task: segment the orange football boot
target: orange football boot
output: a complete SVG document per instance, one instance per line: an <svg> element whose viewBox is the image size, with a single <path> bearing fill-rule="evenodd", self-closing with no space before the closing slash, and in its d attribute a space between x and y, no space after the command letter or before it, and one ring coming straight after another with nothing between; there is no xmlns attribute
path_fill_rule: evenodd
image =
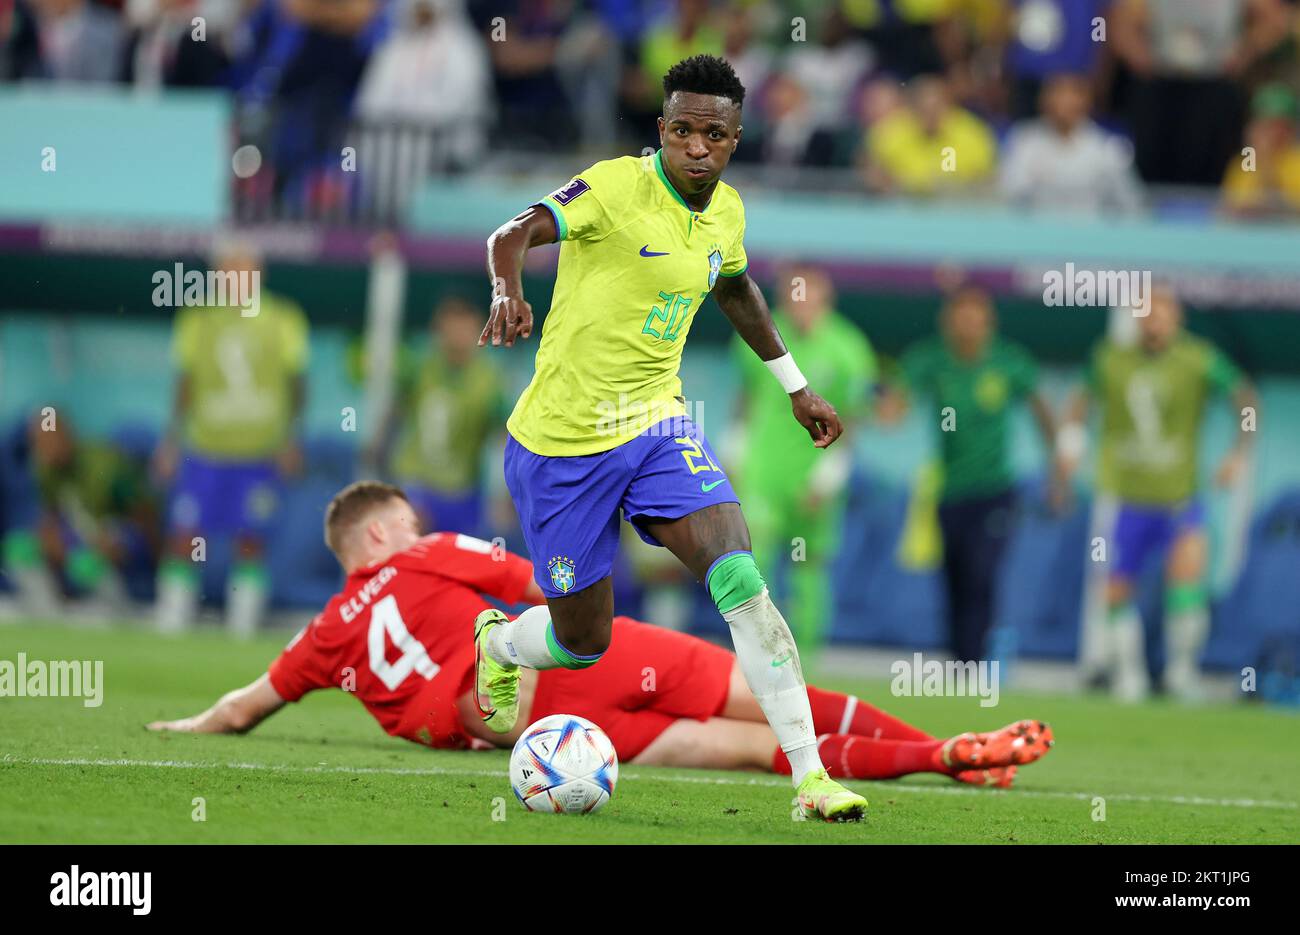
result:
<svg viewBox="0 0 1300 935"><path fill-rule="evenodd" d="M985 768L1024 765L1034 762L1044 756L1055 743L1050 726L1038 720L1021 720L996 731L976 734L975 737L980 749L980 761L977 765Z"/></svg>
<svg viewBox="0 0 1300 935"><path fill-rule="evenodd" d="M953 774L951 778L964 783L988 787L1005 789L1012 787L1018 767L1013 765L986 769L976 769L964 770Z"/></svg>

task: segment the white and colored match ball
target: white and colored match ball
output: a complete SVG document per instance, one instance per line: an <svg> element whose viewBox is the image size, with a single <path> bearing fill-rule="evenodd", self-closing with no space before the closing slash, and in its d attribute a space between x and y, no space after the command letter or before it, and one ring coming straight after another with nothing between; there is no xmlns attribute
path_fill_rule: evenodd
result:
<svg viewBox="0 0 1300 935"><path fill-rule="evenodd" d="M596 811L612 797L618 774L618 761L612 742L600 727L581 717L560 714L546 717L534 722L521 734L512 751L510 762L510 781L517 798L530 811L585 814Z"/></svg>

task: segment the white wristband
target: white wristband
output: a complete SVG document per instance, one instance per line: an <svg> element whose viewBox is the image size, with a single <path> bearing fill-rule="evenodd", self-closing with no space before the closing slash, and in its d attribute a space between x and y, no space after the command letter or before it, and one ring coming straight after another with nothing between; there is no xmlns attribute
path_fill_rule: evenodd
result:
<svg viewBox="0 0 1300 935"><path fill-rule="evenodd" d="M772 373L776 377L787 394L791 394L808 386L808 382L800 371L791 354L787 353L781 357L764 362Z"/></svg>
<svg viewBox="0 0 1300 935"><path fill-rule="evenodd" d="M1087 449L1087 432L1083 425L1077 422L1067 422L1058 428L1056 436L1056 451L1059 456L1071 461L1077 461L1083 456Z"/></svg>

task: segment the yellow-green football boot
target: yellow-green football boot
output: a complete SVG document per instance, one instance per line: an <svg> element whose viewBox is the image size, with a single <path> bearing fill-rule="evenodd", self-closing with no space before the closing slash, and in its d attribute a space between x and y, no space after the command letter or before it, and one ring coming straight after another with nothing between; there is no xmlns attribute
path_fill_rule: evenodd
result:
<svg viewBox="0 0 1300 935"><path fill-rule="evenodd" d="M518 666L505 666L495 660L486 650L485 641L494 628L509 619L498 609L488 609L479 614L475 622L476 675L475 686L475 701L483 721L496 733L508 733L514 727L518 714L518 690L520 679L520 670Z"/></svg>
<svg viewBox="0 0 1300 935"><path fill-rule="evenodd" d="M820 817L827 822L859 821L864 818L868 803L864 797L853 792L830 778L826 770L822 768L808 774L798 785L793 803L801 809L805 818Z"/></svg>

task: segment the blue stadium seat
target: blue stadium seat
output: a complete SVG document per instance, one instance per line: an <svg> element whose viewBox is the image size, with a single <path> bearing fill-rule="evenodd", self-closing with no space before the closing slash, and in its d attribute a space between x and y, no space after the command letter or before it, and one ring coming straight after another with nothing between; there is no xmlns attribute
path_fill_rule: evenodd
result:
<svg viewBox="0 0 1300 935"><path fill-rule="evenodd" d="M27 463L28 453L26 421L20 420L0 430L0 530L24 526L34 521L36 514L36 492Z"/></svg>
<svg viewBox="0 0 1300 935"><path fill-rule="evenodd" d="M1300 488L1286 490L1253 519L1246 561L1235 587L1215 608L1212 633L1206 654L1206 663L1235 670L1245 666L1256 666L1261 689L1281 680L1292 683L1300 672L1300 566Z"/></svg>
<svg viewBox="0 0 1300 935"><path fill-rule="evenodd" d="M308 477L327 481L335 485L329 496L354 479L356 468L356 443L342 439L336 434L309 436L303 442L304 471ZM328 502L328 495L322 503Z"/></svg>
<svg viewBox="0 0 1300 935"><path fill-rule="evenodd" d="M287 489L280 506L280 515L267 546L267 562L272 584L272 603L277 606L320 610L331 596L339 590L343 577L336 560L323 541L323 520L325 507L340 485L335 480L309 476Z"/></svg>
<svg viewBox="0 0 1300 935"><path fill-rule="evenodd" d="M31 523L35 516L36 494L26 464L26 452L27 448L25 420L20 420L10 425L0 428L0 538L10 529L23 527ZM0 567L0 592L6 592L11 589L8 581Z"/></svg>
<svg viewBox="0 0 1300 935"><path fill-rule="evenodd" d="M1004 654L1043 658L1070 659L1077 654L1080 609L1084 582L1084 564L1087 554L1088 504L1077 502L1067 516L1057 516L1047 507L1045 484L1039 479L1022 485L1016 527L1005 554L999 586L999 603L995 625L996 641Z"/></svg>
<svg viewBox="0 0 1300 935"><path fill-rule="evenodd" d="M125 423L116 427L109 436L109 441L125 455L130 458L147 463L158 443L159 433L155 427L142 423Z"/></svg>
<svg viewBox="0 0 1300 935"><path fill-rule="evenodd" d="M841 530L841 549L831 568L835 590L835 616L830 629L830 639L853 643L885 644L920 649L935 649L945 642L942 614L944 600L938 576L933 572L916 572L900 567L895 557L907 512L909 494L905 488L885 483L860 471L852 475Z"/></svg>

